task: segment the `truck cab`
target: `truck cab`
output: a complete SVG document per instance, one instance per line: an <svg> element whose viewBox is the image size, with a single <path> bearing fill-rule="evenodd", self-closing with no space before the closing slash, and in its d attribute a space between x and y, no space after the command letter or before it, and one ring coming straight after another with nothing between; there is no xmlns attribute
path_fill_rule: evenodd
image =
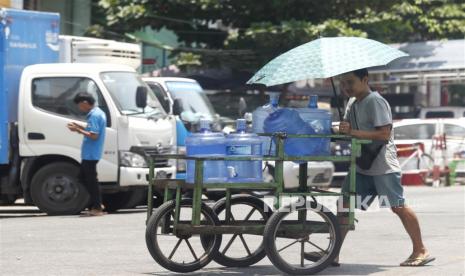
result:
<svg viewBox="0 0 465 276"><path fill-rule="evenodd" d="M152 91L147 88L147 106L144 111L136 106L136 92L138 87L147 87L131 67L112 64L64 64L46 64L32 65L25 68L22 75L19 94L18 119L19 153L23 160L24 166L21 181L26 195L30 195L30 200L42 210L50 214L72 214L84 209L88 196L78 178L78 168L82 136L69 132L65 126L70 122L75 120L85 125L85 115L80 112L72 100L78 92L88 92L96 98L96 104L107 114L107 126L103 157L97 167L99 181L106 192L116 192L147 185L148 167L144 157L131 151L132 146L152 148L161 153L171 153L176 143L175 130L175 118L167 114ZM175 164L167 160L160 160L156 165L155 173L161 173L168 177L174 177L176 170Z"/></svg>

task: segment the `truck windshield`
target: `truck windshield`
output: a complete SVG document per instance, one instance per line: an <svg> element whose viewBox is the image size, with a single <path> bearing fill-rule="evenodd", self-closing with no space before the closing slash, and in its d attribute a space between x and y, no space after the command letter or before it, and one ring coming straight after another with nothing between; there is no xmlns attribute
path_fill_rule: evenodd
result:
<svg viewBox="0 0 465 276"><path fill-rule="evenodd" d="M153 92L147 87L147 106L144 111L136 106L136 91L138 86L147 86L135 73L129 72L106 72L101 74L101 76L105 86L111 95L121 113L127 115L133 115L146 117L157 116L165 116L166 114Z"/></svg>
<svg viewBox="0 0 465 276"><path fill-rule="evenodd" d="M175 81L167 81L166 84L168 90L171 94L173 99L178 98L182 100L183 108L184 111L191 111L191 112L209 117L209 120L213 118L216 112L199 84L195 82Z"/></svg>

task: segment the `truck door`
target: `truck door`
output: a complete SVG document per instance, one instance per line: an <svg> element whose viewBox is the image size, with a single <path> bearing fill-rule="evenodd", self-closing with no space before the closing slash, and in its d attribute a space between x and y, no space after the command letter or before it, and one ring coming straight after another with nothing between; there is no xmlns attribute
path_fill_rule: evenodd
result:
<svg viewBox="0 0 465 276"><path fill-rule="evenodd" d="M30 108L25 108L23 116L24 120L24 134L23 141L27 141L28 148L37 156L51 154L68 156L76 160L81 161L80 154L83 136L69 131L66 126L70 121L75 121L83 125L86 125L86 115L81 112L73 101L76 94L80 92L87 92L94 96L97 105L106 113L107 119L107 123L105 143L103 156L98 165L98 173L99 181L104 182L113 182L117 180L117 155L116 151L117 143L117 138L116 127L113 127L111 115L109 108L97 85L92 79L84 77L43 77L32 79Z"/></svg>

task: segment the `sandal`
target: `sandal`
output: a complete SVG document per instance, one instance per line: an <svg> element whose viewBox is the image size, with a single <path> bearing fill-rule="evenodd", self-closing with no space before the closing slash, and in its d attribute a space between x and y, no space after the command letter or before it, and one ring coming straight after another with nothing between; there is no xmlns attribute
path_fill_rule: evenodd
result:
<svg viewBox="0 0 465 276"><path fill-rule="evenodd" d="M424 266L429 263L435 260L435 258L430 256L431 255L423 255L425 256L414 257L410 257L400 264L400 266L413 266L411 267L418 266Z"/></svg>
<svg viewBox="0 0 465 276"><path fill-rule="evenodd" d="M101 216L105 215L108 213L100 209L90 209L89 211L85 211L79 216L84 217Z"/></svg>
<svg viewBox="0 0 465 276"><path fill-rule="evenodd" d="M304 258L307 260L315 262L319 261L324 255L322 252L312 252L306 253L305 251L304 256ZM338 267L340 266L340 263L336 261L333 261L331 264L331 266Z"/></svg>

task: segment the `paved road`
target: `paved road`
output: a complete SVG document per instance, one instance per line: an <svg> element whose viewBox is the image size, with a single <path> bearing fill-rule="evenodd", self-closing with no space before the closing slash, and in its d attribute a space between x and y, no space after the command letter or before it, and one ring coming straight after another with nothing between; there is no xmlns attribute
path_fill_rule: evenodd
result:
<svg viewBox="0 0 465 276"><path fill-rule="evenodd" d="M13 207L0 207L0 275L173 275L154 262L147 250L145 243L145 211L136 209L94 218L84 218L76 216L48 217L32 207L17 206ZM411 187L406 188L406 194L417 213L422 227L425 242L437 260L429 266L418 268L399 267L398 264L410 254L410 242L398 218L386 210L374 209L356 215L359 220L356 231L350 233L341 252L341 267L327 269L319 275L465 275L465 186L449 188ZM245 269L225 268L213 263L194 275L218 275L227 273L233 275L281 275L266 258L255 266Z"/></svg>

